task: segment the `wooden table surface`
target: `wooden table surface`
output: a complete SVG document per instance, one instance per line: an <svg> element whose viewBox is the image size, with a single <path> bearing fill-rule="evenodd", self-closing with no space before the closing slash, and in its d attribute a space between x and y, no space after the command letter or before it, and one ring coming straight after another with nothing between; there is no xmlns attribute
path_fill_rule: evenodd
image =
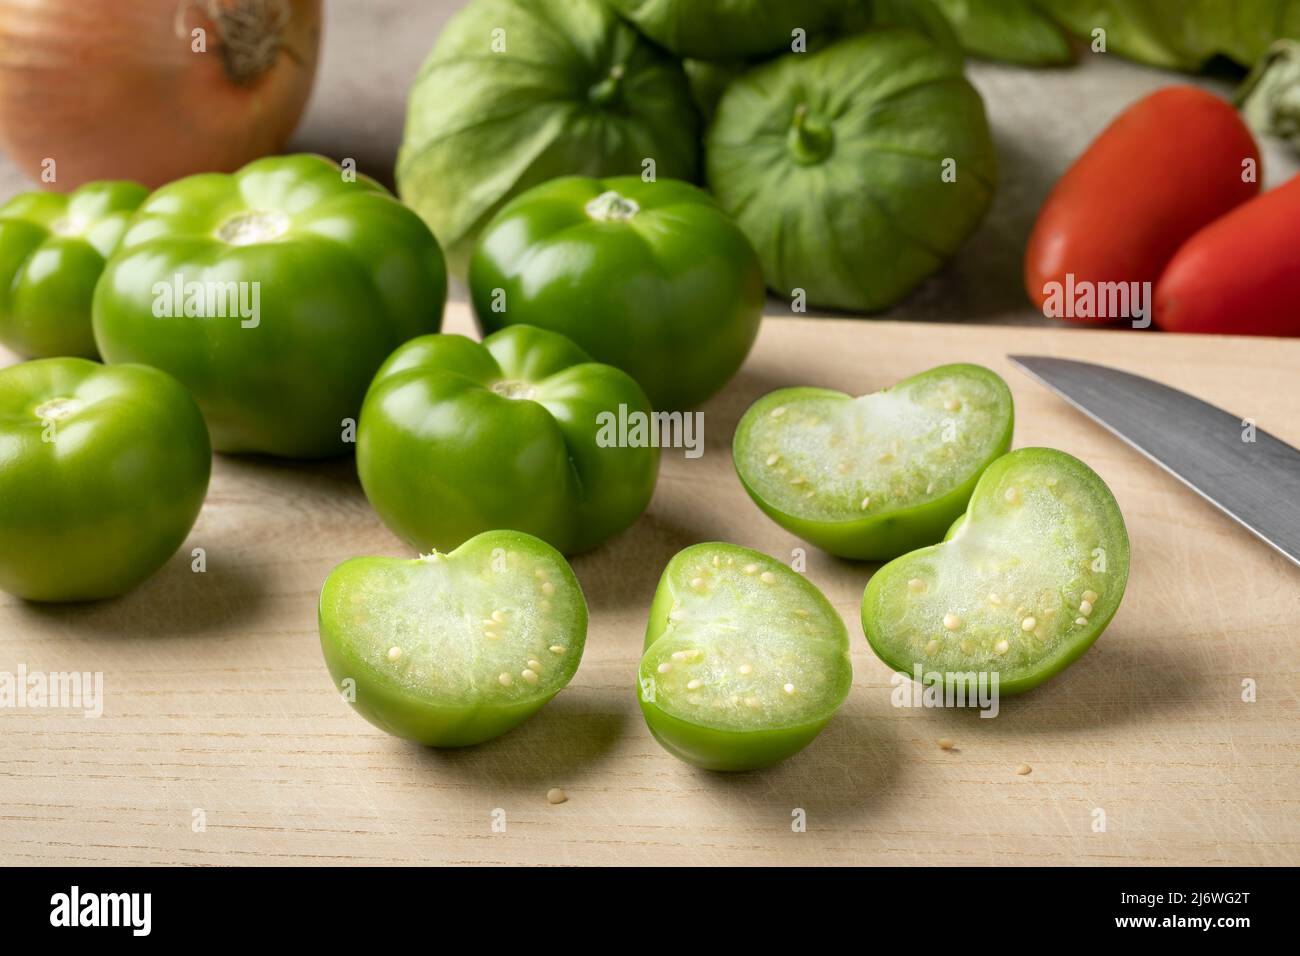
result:
<svg viewBox="0 0 1300 956"><path fill-rule="evenodd" d="M1111 363L1187 389L1300 444L1300 342L1167 336L1151 332L1005 328L842 320L771 319L738 379L705 408L706 454L694 461L666 452L653 506L631 531L573 562L593 612L584 661L571 685L523 727L486 746L435 752L389 737L363 721L335 693L319 653L315 617L317 590L331 567L351 555L407 553L370 511L348 459L319 465L218 457L207 502L185 548L155 578L122 599L87 606L38 606L0 595L0 670L103 672L104 716L36 709L0 710L0 862L7 864L511 863L560 864L933 864L1300 864L1300 571L1186 489L1007 364L1007 351L1052 354ZM731 470L729 443L735 423L750 401L776 387L807 382L863 393L936 364L958 360L984 363L1005 376L1017 400L1016 446L1054 445L1087 460L1111 485L1128 521L1134 562L1125 602L1101 641L1066 673L1027 696L1003 701L1000 716L891 706L890 671L869 652L857 618L861 592L874 566L840 561L809 548L807 574L827 593L850 627L855 677L849 701L811 748L772 770L730 776L698 771L663 752L645 729L633 694L647 607L664 562L690 542L727 539L787 558L800 543L760 515ZM192 547L207 549L207 572L190 571ZM469 329L463 309L454 306L448 326ZM564 788L568 802L548 804L551 787ZM1242 701L1245 680L1254 681L1256 701Z"/></svg>

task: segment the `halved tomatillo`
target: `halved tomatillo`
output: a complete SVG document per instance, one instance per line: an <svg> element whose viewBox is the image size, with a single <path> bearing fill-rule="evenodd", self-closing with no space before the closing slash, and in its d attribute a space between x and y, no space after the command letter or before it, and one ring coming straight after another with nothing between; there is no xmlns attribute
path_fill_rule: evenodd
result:
<svg viewBox="0 0 1300 956"><path fill-rule="evenodd" d="M413 560L379 557L355 557L334 568L322 588L319 607L320 638L326 663L336 685L362 717L387 732L431 746L450 747L480 743L505 733L537 711L567 684L577 670L585 641L589 613L578 581L560 553L538 538L519 532L501 530L481 533L448 554L435 553Z"/></svg>
<svg viewBox="0 0 1300 956"><path fill-rule="evenodd" d="M733 440L733 457L740 480L754 501L780 526L828 552L849 559L885 560L941 539L945 530L962 512L982 471L1010 448L1014 418L1013 399L1004 381L989 369L969 364L943 365L907 379L888 389L858 397L814 386L782 389L760 398L742 417Z"/></svg>
<svg viewBox="0 0 1300 956"><path fill-rule="evenodd" d="M763 768L791 756L812 741L846 699L852 678L846 629L840 616L815 585L777 560L756 551L726 543L704 543L687 548L672 558L662 575L650 613L639 677L639 702L650 731L665 748L679 758L706 769L731 771Z"/></svg>
<svg viewBox="0 0 1300 956"><path fill-rule="evenodd" d="M875 572L865 591L861 610L864 633L879 658L900 673L944 674L944 685L971 684L970 676L998 674L998 693L1010 695L1028 690L1067 667L1092 644L1111 621L1123 597L1129 569L1129 544L1122 514L1106 483L1084 463L1064 452L1043 448L1024 448L1001 457L984 472L971 498L969 509L953 526L944 542L902 556Z"/></svg>

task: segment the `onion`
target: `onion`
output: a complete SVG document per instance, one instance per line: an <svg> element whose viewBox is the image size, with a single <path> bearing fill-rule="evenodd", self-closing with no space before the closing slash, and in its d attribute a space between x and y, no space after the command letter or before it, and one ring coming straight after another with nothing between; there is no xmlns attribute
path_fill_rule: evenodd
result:
<svg viewBox="0 0 1300 956"><path fill-rule="evenodd" d="M314 77L320 41L320 0L0 0L0 145L27 175L63 192L95 179L131 179L152 187L195 172L234 170L254 158L281 150L301 117ZM195 30L202 30L203 52L196 52Z"/></svg>

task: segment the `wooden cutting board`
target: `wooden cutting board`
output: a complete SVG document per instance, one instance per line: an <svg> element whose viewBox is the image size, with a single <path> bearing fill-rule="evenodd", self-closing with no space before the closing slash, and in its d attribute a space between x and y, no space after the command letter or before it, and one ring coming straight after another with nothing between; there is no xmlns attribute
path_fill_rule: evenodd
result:
<svg viewBox="0 0 1300 956"><path fill-rule="evenodd" d="M38 710L0 710L0 861L6 864L505 863L570 864L1139 864L1300 864L1300 570L1008 364L1008 351L1108 362L1182 387L1300 445L1300 342L1114 332L782 318L769 320L745 369L705 410L706 453L696 461L666 453L654 504L633 530L573 563L593 611L584 661L572 684L530 722L495 742L463 751L434 752L387 736L356 716L333 690L316 642L315 600L329 568L353 554L407 554L367 507L350 460L315 465L218 457L207 502L187 546L154 578L125 598L88 606L36 606L0 595L0 670L104 672L104 716ZM698 540L729 540L785 557L801 543L768 521L745 496L730 465L730 438L740 414L759 394L795 383L869 392L938 363L981 362L1005 376L1017 400L1016 446L1051 445L1082 457L1111 484L1127 519L1134 557L1127 597L1109 631L1071 670L1026 697L1003 701L1000 717L891 706L890 671L869 652L857 617L861 592L874 566L836 560L809 548L807 573L830 597L850 628L855 676L850 700L812 747L776 769L731 777L699 771L668 756L648 735L633 696L647 607L662 567L675 551ZM207 573L190 572L191 547L207 550ZM463 306L451 307L449 328L470 329ZM567 791L567 803L548 804L552 786ZM1242 701L1246 680L1254 682L1256 701Z"/></svg>

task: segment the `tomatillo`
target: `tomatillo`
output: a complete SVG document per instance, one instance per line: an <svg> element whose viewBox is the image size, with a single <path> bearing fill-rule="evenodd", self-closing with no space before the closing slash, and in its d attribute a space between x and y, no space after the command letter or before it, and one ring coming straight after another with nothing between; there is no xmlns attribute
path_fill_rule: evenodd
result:
<svg viewBox="0 0 1300 956"><path fill-rule="evenodd" d="M431 746L448 747L473 745L503 734L537 711L567 684L578 668L586 637L588 610L578 581L561 555L540 539L514 531L492 531L474 537L450 554L435 553L413 560L378 557L356 557L334 568L322 588L319 605L320 638L326 664L337 685L360 715L387 732Z"/></svg>
<svg viewBox="0 0 1300 956"><path fill-rule="evenodd" d="M674 179L646 182L635 176L600 179L566 177L542 184L514 199L488 224L471 258L469 273L471 300L480 325L488 332L521 322L563 333L598 360L624 369L642 385L656 410L677 410L697 405L723 387L741 366L757 334L765 297L759 257L741 231L705 192Z"/></svg>
<svg viewBox="0 0 1300 956"><path fill-rule="evenodd" d="M943 543L912 552L887 564L872 576L864 593L861 611L864 632L877 657L902 674L941 675L943 684L974 689L973 682L997 674L997 691L1009 695L1029 690L1068 666L1093 644L1115 615L1125 591L1129 568L1129 543L1122 514L1108 486L1087 465L1066 453L1046 448L1023 448L997 459L981 476L965 513L955 522Z"/></svg>
<svg viewBox="0 0 1300 956"><path fill-rule="evenodd" d="M629 526L647 507L656 483L659 449L629 424L649 423L652 411L643 391L630 376L614 367L597 363L562 335L527 326L512 326L478 343L463 336L447 334L420 337L399 348L381 367L365 400L358 428L357 466L364 491L385 525L421 551L447 550L484 531L505 528L534 534L567 554L588 550Z"/></svg>
<svg viewBox="0 0 1300 956"><path fill-rule="evenodd" d="M639 674L638 699L651 734L673 755L705 769L735 771L767 767L798 752L813 740L847 698L852 677L846 628L841 618L820 590L803 576L765 554L727 543L704 543L684 549L671 559L664 571L651 608Z"/></svg>
<svg viewBox="0 0 1300 956"><path fill-rule="evenodd" d="M130 590L162 566L184 541L197 517L207 489L211 463L210 439L198 406L176 380L157 369L136 365L105 366L80 358L50 358L0 369L0 589L35 601L80 601L112 597Z"/></svg>
<svg viewBox="0 0 1300 956"><path fill-rule="evenodd" d="M17 195L0 208L0 342L26 357L97 357L91 321L93 292L107 260L125 233L132 214L149 193L144 186L128 181L91 182L68 194L35 191Z"/></svg>
<svg viewBox="0 0 1300 956"><path fill-rule="evenodd" d="M263 453L286 457L319 458L348 452L356 417L371 377L392 350L410 337L439 330L446 289L444 264L437 242L419 217L370 179L348 173L321 156L297 155L257 160L232 175L210 173L188 177L160 188L145 201L103 274L94 296L94 335L105 361L148 363L174 374L199 402L219 451Z"/></svg>
<svg viewBox="0 0 1300 956"><path fill-rule="evenodd" d="M733 460L743 486L760 508L782 527L834 555L855 559L886 560L941 539L952 522L963 512L980 475L990 463L1010 449L1014 416L1011 392L997 373L973 364L949 364L923 372L880 392L854 397L834 390L806 387L780 389L757 400L742 417L733 440Z"/></svg>

